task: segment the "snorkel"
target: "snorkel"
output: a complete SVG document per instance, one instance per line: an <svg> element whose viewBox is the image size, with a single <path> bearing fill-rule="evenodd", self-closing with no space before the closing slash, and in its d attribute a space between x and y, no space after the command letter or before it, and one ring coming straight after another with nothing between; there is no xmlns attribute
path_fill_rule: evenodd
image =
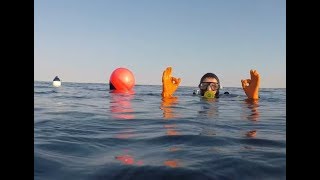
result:
<svg viewBox="0 0 320 180"><path fill-rule="evenodd" d="M203 98L204 97L208 99L216 98L215 97L216 91L208 90L209 91L205 91Z"/></svg>

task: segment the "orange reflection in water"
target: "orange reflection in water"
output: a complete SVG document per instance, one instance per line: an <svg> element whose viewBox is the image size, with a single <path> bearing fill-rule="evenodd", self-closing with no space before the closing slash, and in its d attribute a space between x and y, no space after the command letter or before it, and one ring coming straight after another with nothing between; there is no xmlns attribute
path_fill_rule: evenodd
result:
<svg viewBox="0 0 320 180"><path fill-rule="evenodd" d="M248 120L257 121L260 119L260 114L258 109L259 107L259 100L246 99L245 101L248 109L250 110L250 112L247 116L247 118Z"/></svg>
<svg viewBox="0 0 320 180"><path fill-rule="evenodd" d="M248 131L246 134L247 137L256 137L257 133L257 131L255 130L250 130L252 131Z"/></svg>
<svg viewBox="0 0 320 180"><path fill-rule="evenodd" d="M258 109L259 107L259 100L247 99L246 98L245 102L247 106L247 107L250 111L250 112L247 116L246 118L249 120L256 122L256 121L260 120L260 114ZM245 135L248 137L253 138L257 136L257 130L250 130L245 133Z"/></svg>
<svg viewBox="0 0 320 180"><path fill-rule="evenodd" d="M178 98L176 97L171 97L169 98L162 98L161 107L161 108L163 111L163 116L165 120L168 120L173 119L178 117L176 113L173 111L172 106L176 104L177 104ZM180 133L174 128L176 128L176 124L165 124L164 127L166 130L166 134L170 136L179 135Z"/></svg>
<svg viewBox="0 0 320 180"><path fill-rule="evenodd" d="M176 97L172 97L168 98L163 98L162 97L161 108L163 111L163 117L166 119L172 119L177 117L177 116L172 109L172 106L176 104L177 104L178 98Z"/></svg>
<svg viewBox="0 0 320 180"><path fill-rule="evenodd" d="M164 165L172 168L181 167L181 161L178 159L170 159L165 161L164 160ZM179 147L173 146L168 149L168 151L172 153L176 153L182 149Z"/></svg>
<svg viewBox="0 0 320 180"><path fill-rule="evenodd" d="M168 160L164 161L164 165L172 168L180 167L181 165L180 166L180 161L175 159L171 160Z"/></svg>
<svg viewBox="0 0 320 180"><path fill-rule="evenodd" d="M122 120L130 120L135 118L133 109L131 105L131 102L134 97L134 93L133 91L129 92L125 92L113 90L111 91L110 92L110 110L112 118ZM120 139L126 139L134 137L133 130L129 128L130 129L122 129L120 133L119 133L113 136Z"/></svg>
<svg viewBox="0 0 320 180"><path fill-rule="evenodd" d="M143 161L141 160L136 161L133 156L126 154L125 155L115 156L115 159L119 160L122 164L129 165L143 165Z"/></svg>
<svg viewBox="0 0 320 180"><path fill-rule="evenodd" d="M176 97L172 97L168 98L162 98L161 107L161 108L163 111L163 118L166 120L174 119L178 117L177 113L174 112L172 108L172 106L178 103L178 98ZM177 124L165 124L164 127L166 130L166 135L171 136L180 135L180 134L176 129ZM181 164L180 160L176 159L168 159L163 162L164 165L173 168L180 167L181 165ZM169 150L169 152L175 152L181 149L177 147L170 147Z"/></svg>
<svg viewBox="0 0 320 180"><path fill-rule="evenodd" d="M110 91L110 110L113 118L120 119L129 120L135 118L133 109L131 105L131 101L134 97L134 92L124 92L114 91Z"/></svg>

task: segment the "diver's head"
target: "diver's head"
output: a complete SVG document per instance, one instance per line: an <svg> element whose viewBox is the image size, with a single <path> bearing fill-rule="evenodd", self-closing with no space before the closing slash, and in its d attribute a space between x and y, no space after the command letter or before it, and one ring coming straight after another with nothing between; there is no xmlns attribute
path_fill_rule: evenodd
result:
<svg viewBox="0 0 320 180"><path fill-rule="evenodd" d="M215 97L219 97L220 82L218 77L215 74L211 73L205 73L207 74L203 75L198 86L199 87L201 96L205 96L203 95L207 92L214 92Z"/></svg>

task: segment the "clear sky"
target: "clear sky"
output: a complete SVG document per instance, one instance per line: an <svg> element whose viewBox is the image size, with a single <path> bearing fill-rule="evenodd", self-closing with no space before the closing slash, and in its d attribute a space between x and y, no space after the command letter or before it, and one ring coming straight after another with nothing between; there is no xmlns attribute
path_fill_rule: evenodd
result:
<svg viewBox="0 0 320 180"><path fill-rule="evenodd" d="M250 69L257 69L261 76L261 88L286 88L286 0L281 0L34 0L34 77L36 81L52 81L55 76L59 76L62 82L79 82L108 83L111 74L117 67L124 67L130 69L135 76L136 84L147 85L160 85L163 70L169 66L173 67L173 76L182 78L181 86L197 86L202 75L208 72L213 72L219 77L223 87L241 87L241 79L249 78Z"/></svg>

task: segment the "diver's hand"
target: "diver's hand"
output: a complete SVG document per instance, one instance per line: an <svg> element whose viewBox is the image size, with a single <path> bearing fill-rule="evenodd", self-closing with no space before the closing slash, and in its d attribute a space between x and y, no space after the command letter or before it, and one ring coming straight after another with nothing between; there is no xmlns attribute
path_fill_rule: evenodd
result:
<svg viewBox="0 0 320 180"><path fill-rule="evenodd" d="M260 76L258 72L259 71L254 70L250 70L251 79L249 79L241 80L242 86L243 89L245 93L249 99L259 99L259 92L260 80Z"/></svg>
<svg viewBox="0 0 320 180"><path fill-rule="evenodd" d="M181 81L181 79L180 78L176 78L171 76L172 69L171 67L167 67L166 70L164 70L162 78L162 82L163 86L162 87L162 94L161 92L162 97L172 97L172 96L177 89Z"/></svg>

